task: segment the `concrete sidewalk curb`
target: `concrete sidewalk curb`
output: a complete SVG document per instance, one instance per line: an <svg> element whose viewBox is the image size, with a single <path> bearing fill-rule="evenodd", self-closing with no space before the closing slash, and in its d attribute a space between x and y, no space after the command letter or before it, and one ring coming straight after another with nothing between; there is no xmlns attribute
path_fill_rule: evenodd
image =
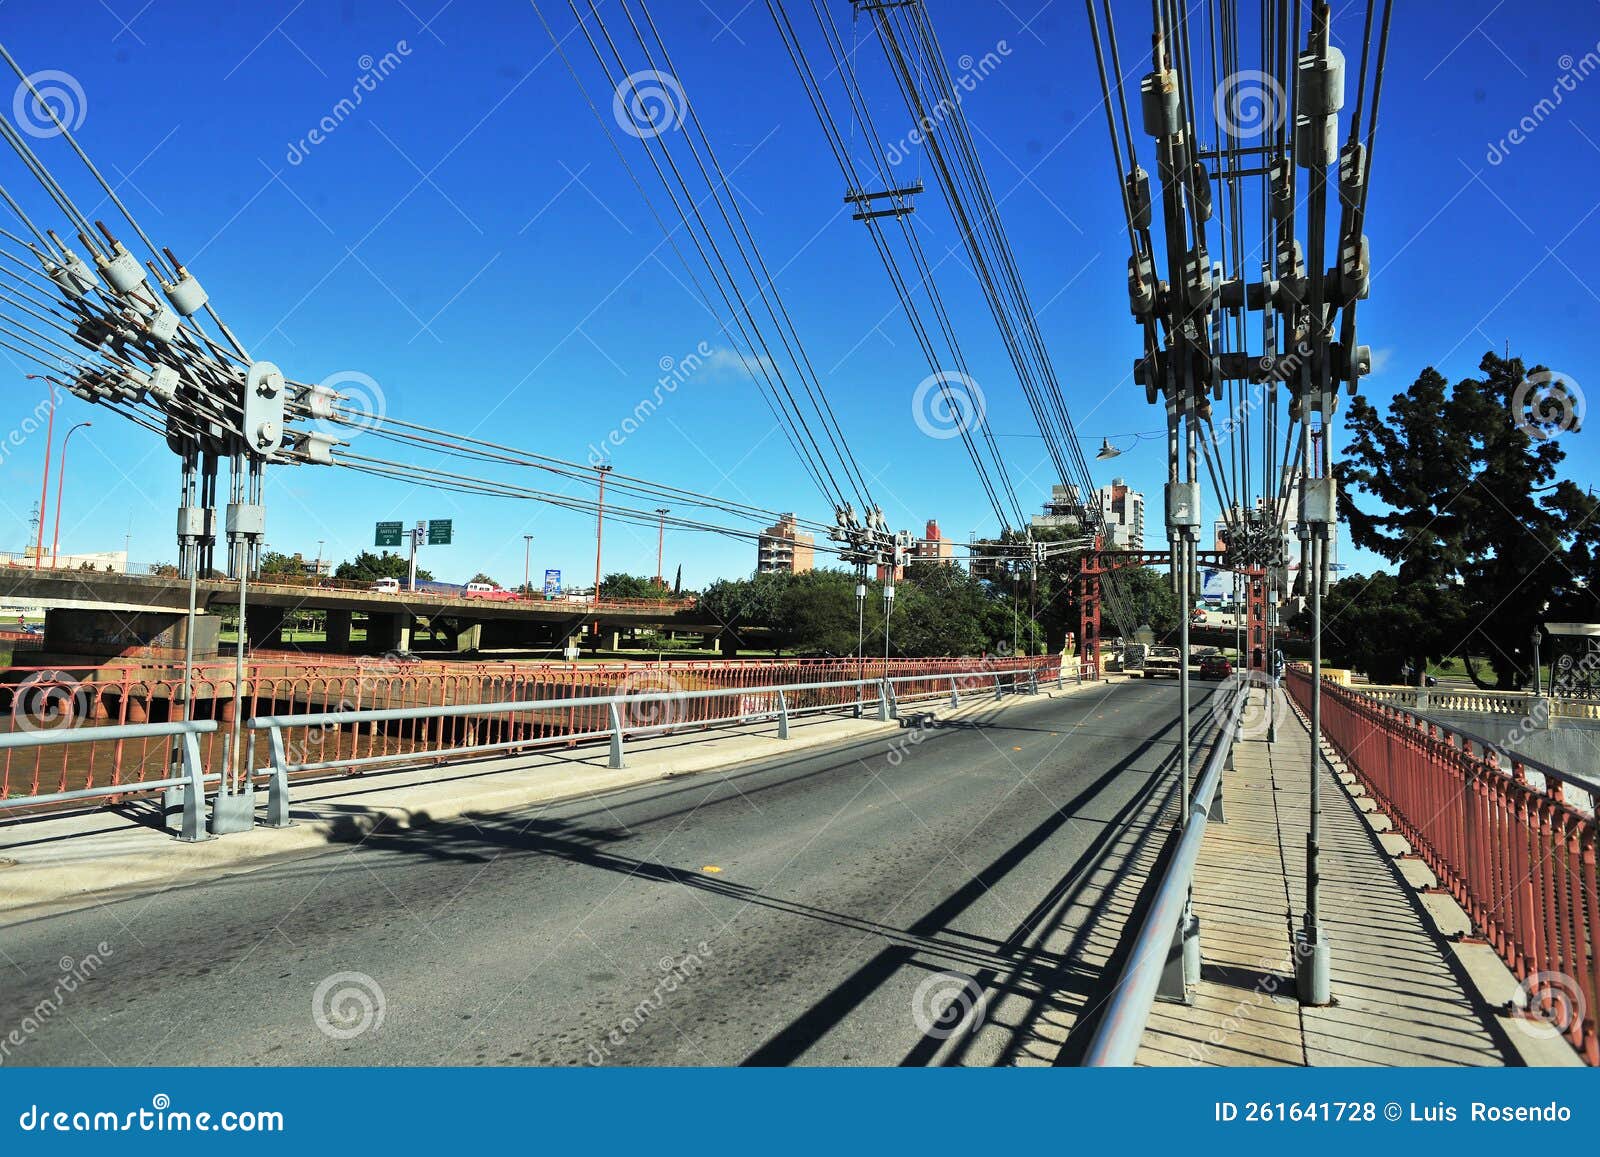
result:
<svg viewBox="0 0 1600 1157"><path fill-rule="evenodd" d="M223 869L250 870L269 858L337 844L356 845L378 830L393 833L415 830L446 820L586 797L686 776L732 771L773 758L887 739L905 729L900 722L812 717L794 722L790 740L777 739L769 722L758 732L729 730L685 746L681 736L630 743L627 768L609 769L604 746L545 750L514 757L522 766L484 770L421 783L385 783L382 777L353 777L312 786L326 792L291 804L292 826L283 829L259 828L200 843L179 843L165 831L132 823L118 830L82 833L63 853L60 840L42 829L50 820L24 830L34 848L1 847L0 878L0 926L26 919L45 908L55 910L119 893L199 879ZM905 715L933 714L938 720L961 720L1002 713L1008 707L1078 693L1104 684L1086 683L1058 688L1042 685L1038 695L1009 695L1001 701L975 696L953 710L945 699L907 703ZM44 848L33 863L26 856Z"/></svg>

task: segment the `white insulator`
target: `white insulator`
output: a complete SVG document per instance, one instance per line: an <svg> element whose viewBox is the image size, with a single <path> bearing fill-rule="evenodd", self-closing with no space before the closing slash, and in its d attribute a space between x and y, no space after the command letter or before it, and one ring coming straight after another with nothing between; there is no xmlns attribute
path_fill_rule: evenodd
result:
<svg viewBox="0 0 1600 1157"><path fill-rule="evenodd" d="M95 259L97 267L109 285L119 294L129 294L141 286L145 279L145 271L138 261L119 241L114 244L110 261L97 255Z"/></svg>
<svg viewBox="0 0 1600 1157"><path fill-rule="evenodd" d="M150 394L163 403L169 402L174 396L179 380L179 376L176 370L166 365L157 365L152 368L147 385Z"/></svg>
<svg viewBox="0 0 1600 1157"><path fill-rule="evenodd" d="M174 309L183 317L191 317L207 304L208 296L199 283L192 275L185 272L176 283L162 283L163 291Z"/></svg>
<svg viewBox="0 0 1600 1157"><path fill-rule="evenodd" d="M303 398L313 419L325 420L333 418L335 405L339 398L338 392L319 384L314 384L309 387Z"/></svg>
<svg viewBox="0 0 1600 1157"><path fill-rule="evenodd" d="M1325 169L1332 164L1337 154L1337 118L1331 114L1311 117L1297 117L1295 140L1296 163L1307 170Z"/></svg>
<svg viewBox="0 0 1600 1157"><path fill-rule="evenodd" d="M1344 102L1345 58L1340 48L1330 46L1324 55L1316 53L1305 53L1300 56L1297 63L1297 112L1301 115L1313 117L1335 114L1342 109Z"/></svg>
<svg viewBox="0 0 1600 1157"><path fill-rule="evenodd" d="M315 464L333 464L333 448L337 441L336 437L330 433L315 431L309 431L301 434L295 448L305 456L306 461Z"/></svg>
<svg viewBox="0 0 1600 1157"><path fill-rule="evenodd" d="M154 340L165 344L171 342L177 331L181 321L173 311L160 306L150 317L145 324L146 333Z"/></svg>

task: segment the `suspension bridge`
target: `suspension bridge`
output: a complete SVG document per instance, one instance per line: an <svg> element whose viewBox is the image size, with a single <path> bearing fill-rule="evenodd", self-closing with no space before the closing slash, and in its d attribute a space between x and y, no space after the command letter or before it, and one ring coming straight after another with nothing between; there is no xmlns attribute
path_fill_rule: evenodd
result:
<svg viewBox="0 0 1600 1157"><path fill-rule="evenodd" d="M1120 207L1126 256L1127 333L1093 335L1125 351L1166 443L1161 551L1114 550L1073 413L1085 387L1051 350L951 60L924 0L763 0L815 133L810 164L835 166L854 244L877 258L928 390L949 415L993 523L962 560L1037 593L1041 569L1059 570L1078 617L1071 646L931 660L865 652L814 659L601 663L419 657L416 632L443 624L449 650L574 649L583 633L678 629L715 645L729 626L686 601L594 601L575 607L276 584L261 572L271 478L327 472L573 512L640 528L760 542L782 518L857 578L858 616L871 570L886 575L885 606L918 541L889 527L882 479L862 465L869 432L847 429L720 145L718 107L682 97L681 38L649 0L542 0L535 16L689 293L710 315L814 491L812 513L797 516L527 446L405 420L296 366L254 357L193 269L145 230L27 65L0 47L39 132L0 119L12 160L0 185L0 346L50 388L144 432L175 458L176 576L58 573L35 562L0 572L0 595L55 605L46 663L9 672L0 836L17 912L48 914L8 936L8 956L53 961L107 909L137 901L142 935L114 994L91 997L96 1021L138 1004L97 1058L67 1032L43 1031L28 1046L38 1063L185 1062L336 1061L341 1035L280 1032L307 978L348 976L388 1030L386 1063L1573 1064L1599 1061L1600 923L1593 768L1556 766L1322 669L1322 613L1339 510L1331 429L1374 361L1356 326L1374 287L1367 218L1375 168L1394 0L1222 0L1085 3L1086 43L1110 151L1101 190ZM1035 536L1011 456L974 401L972 347L998 340L1067 509L1067 535ZM1153 564L1166 570L1180 608L1175 685L1127 679L1114 645L1142 626L1125 572ZM1189 619L1202 565L1234 575L1237 673L1202 683ZM325 612L329 652L351 652L351 615L368 620L367 658L281 654L286 612ZM71 647L96 631L134 641L138 662L74 663ZM227 978L278 969L293 979L248 1008L226 1002ZM1306 663L1281 663L1287 598L1309 608ZM238 625L233 654L200 637L196 617L225 608ZM184 1008L228 1006L201 1031L164 1032ZM337 929L303 897L308 876L337 901ZM957 242L941 254L919 220L946 214ZM901 165L900 123L914 125L919 176ZM537 1000L526 989L529 944L546 953ZM1409 1011L1382 997L1402 973L1417 990ZM956 308L973 282L983 309Z"/></svg>

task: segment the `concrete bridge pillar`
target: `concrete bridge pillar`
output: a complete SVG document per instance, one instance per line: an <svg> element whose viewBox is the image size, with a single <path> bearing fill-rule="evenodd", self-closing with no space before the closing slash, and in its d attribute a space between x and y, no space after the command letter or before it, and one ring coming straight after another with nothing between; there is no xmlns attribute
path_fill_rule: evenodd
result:
<svg viewBox="0 0 1600 1157"><path fill-rule="evenodd" d="M737 658L738 646L738 639L730 632L720 636L720 646L723 657L728 658Z"/></svg>
<svg viewBox="0 0 1600 1157"><path fill-rule="evenodd" d="M484 638L484 623L462 623L456 624L453 634L453 650L460 652L478 651L482 649Z"/></svg>
<svg viewBox="0 0 1600 1157"><path fill-rule="evenodd" d="M351 637L352 615L351 610L329 609L326 613L326 649L336 653L349 653L351 649Z"/></svg>
<svg viewBox="0 0 1600 1157"><path fill-rule="evenodd" d="M409 612L373 612L368 614L367 650L374 653L383 653L391 651L410 652L412 640L413 620Z"/></svg>
<svg viewBox="0 0 1600 1157"><path fill-rule="evenodd" d="M247 607L246 630L249 646L252 650L261 648L278 649L283 646L283 632L286 617L283 608L268 606Z"/></svg>

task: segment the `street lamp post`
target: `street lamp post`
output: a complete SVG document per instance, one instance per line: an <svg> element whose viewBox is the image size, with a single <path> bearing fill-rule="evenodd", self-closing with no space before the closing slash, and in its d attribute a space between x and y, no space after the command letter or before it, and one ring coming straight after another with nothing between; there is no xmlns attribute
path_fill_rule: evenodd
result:
<svg viewBox="0 0 1600 1157"><path fill-rule="evenodd" d="M46 380L49 385L49 403L46 442L38 521L35 562L35 569L42 569L43 526L45 515L45 506L47 498L51 451L53 440L53 422L56 405L56 382L41 375L26 375L29 380Z"/></svg>
<svg viewBox="0 0 1600 1157"><path fill-rule="evenodd" d="M52 571L57 565L62 498L67 451L71 436L79 429L92 426L92 422L85 421L70 428L63 439L58 466L58 486L52 546ZM42 532L42 508L41 510L41 534Z"/></svg>
<svg viewBox="0 0 1600 1157"><path fill-rule="evenodd" d="M864 679L864 607L867 591L865 580L866 574L866 565L862 563L857 566L856 598L858 605L858 640L857 663L858 698L854 713L858 718L861 714L865 687L860 685L860 681Z"/></svg>
<svg viewBox="0 0 1600 1157"><path fill-rule="evenodd" d="M890 639L889 635L891 614L895 596L894 583L894 569L892 564L883 588L884 618L884 660L882 694L879 719L886 721L890 718L890 694L889 673Z"/></svg>
<svg viewBox="0 0 1600 1157"><path fill-rule="evenodd" d="M530 577L531 543L533 536L529 534L524 534L525 546L525 557L524 580L522 591L523 598L530 597Z"/></svg>
<svg viewBox="0 0 1600 1157"><path fill-rule="evenodd" d="M656 579L658 586L664 586L663 575L664 540L664 523L665 515L670 512L669 508L655 508L659 518L658 531L658 562Z"/></svg>

